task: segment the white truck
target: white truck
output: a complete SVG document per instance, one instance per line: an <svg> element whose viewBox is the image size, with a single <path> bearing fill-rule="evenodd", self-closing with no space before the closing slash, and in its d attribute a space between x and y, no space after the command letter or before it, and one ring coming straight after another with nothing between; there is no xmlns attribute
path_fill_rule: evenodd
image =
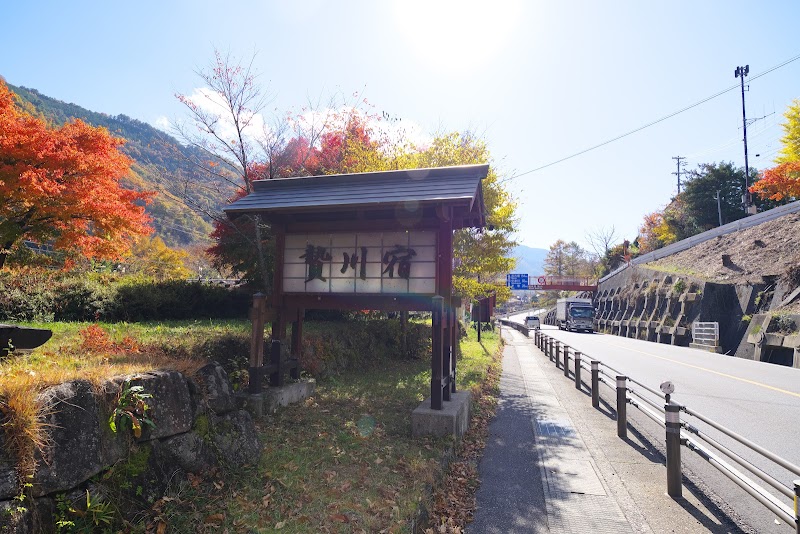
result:
<svg viewBox="0 0 800 534"><path fill-rule="evenodd" d="M556 323L559 329L571 331L582 331L593 332L594 314L595 311L591 299L585 298L570 297L558 299L556 309Z"/></svg>

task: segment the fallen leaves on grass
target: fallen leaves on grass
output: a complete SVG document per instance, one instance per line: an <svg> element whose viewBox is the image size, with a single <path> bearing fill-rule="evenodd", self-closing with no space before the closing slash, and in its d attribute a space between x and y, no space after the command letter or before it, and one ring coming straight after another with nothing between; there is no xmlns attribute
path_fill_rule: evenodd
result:
<svg viewBox="0 0 800 534"><path fill-rule="evenodd" d="M475 495L478 488L478 479L477 466L485 448L489 424L496 411L501 369L501 358L502 354L501 349L494 357L493 362L488 370L486 379L480 387L474 388L472 392L476 408L468 430L463 437L456 452L456 458L451 462L442 482L434 488L433 507L430 514L431 527L425 530L425 534L461 534L465 526L473 520L476 504Z"/></svg>

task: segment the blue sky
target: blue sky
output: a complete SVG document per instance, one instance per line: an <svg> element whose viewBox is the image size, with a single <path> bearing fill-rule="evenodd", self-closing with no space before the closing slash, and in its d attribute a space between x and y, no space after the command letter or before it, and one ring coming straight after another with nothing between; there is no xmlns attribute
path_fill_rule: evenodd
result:
<svg viewBox="0 0 800 534"><path fill-rule="evenodd" d="M123 114L155 124L160 118L176 119L186 116L173 94L190 93L200 85L194 71L209 64L215 47L244 58L257 51L255 65L265 86L276 95L271 108L284 111L333 94L361 91L379 113L384 111L428 132L472 129L486 138L501 175L509 177L535 169L654 121L736 84L734 68L749 63L751 77L800 54L800 2L794 1L539 1L436 2L355 0L274 2L255 1L11 2L4 6L0 29L0 74L13 84L34 88L49 96L109 114ZM519 242L544 249L560 238L585 244L587 231L614 226L620 239L634 237L644 215L663 207L676 192L674 156L687 156L688 169L705 162L730 161L743 167L741 92L737 89L656 125L591 152L509 180L507 186L520 202ZM751 167L767 168L780 145L782 114L793 99L800 98L800 64L800 59L752 81L746 94L748 118L767 117L747 127Z"/></svg>

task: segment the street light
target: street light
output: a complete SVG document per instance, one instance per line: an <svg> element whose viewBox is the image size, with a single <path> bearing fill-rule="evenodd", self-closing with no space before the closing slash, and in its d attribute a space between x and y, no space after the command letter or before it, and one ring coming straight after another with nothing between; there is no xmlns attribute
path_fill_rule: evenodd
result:
<svg viewBox="0 0 800 534"><path fill-rule="evenodd" d="M749 64L743 67L739 66L735 69L735 77L740 78L741 82L742 108L744 137L745 175L745 186L742 198L742 202L743 208L746 214L755 214L755 208L752 204L751 196L749 190L749 168L747 146L747 135L746 128L747 124L745 106L744 83L744 79L749 73Z"/></svg>

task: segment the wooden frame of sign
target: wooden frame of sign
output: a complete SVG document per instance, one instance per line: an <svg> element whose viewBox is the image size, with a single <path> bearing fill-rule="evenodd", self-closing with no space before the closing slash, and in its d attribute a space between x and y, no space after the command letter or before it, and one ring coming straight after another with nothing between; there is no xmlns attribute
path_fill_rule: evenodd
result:
<svg viewBox="0 0 800 534"><path fill-rule="evenodd" d="M457 323L455 310L459 303L452 291L453 231L464 227L482 227L485 223L481 181L488 172L487 164L454 167L269 180L254 182L254 192L224 209L229 217L251 216L269 224L275 240L275 258L272 295L254 299L250 370L251 391L260 390L263 376L270 375L270 385L281 385L283 380L282 362L288 362L293 376L297 374L304 309L407 311L431 311L433 320L431 370L431 408L439 410L455 390ZM269 364L264 365L263 330L269 312L273 342ZM286 337L286 325L292 323L292 355L286 359L280 356Z"/></svg>

